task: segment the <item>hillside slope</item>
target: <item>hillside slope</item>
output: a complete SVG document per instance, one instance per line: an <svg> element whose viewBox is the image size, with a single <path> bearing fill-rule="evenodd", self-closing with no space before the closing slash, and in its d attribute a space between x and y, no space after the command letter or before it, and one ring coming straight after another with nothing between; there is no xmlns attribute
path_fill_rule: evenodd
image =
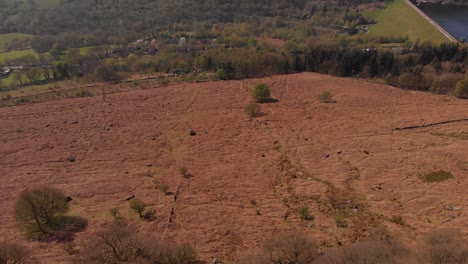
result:
<svg viewBox="0 0 468 264"><path fill-rule="evenodd" d="M70 99L0 109L0 181L0 235L4 241L19 241L31 247L44 263L68 263L71 259L61 245L24 242L13 223L12 208L22 189L45 184L61 188L74 198L71 203L72 213L88 219L89 223L86 230L76 235L75 244L78 249L112 219L109 210L117 207L140 232L194 245L202 259L235 259L238 254L256 247L277 232L292 229L301 229L323 246L347 244L382 227L401 234L411 243L432 228L448 226L460 228L464 233L468 233L468 217L462 212L468 205L465 195L468 184L468 121L463 121L406 130L393 129L467 118L468 102L450 97L407 91L357 80L306 73L294 75L237 81L184 84L108 95L104 103L100 97ZM251 121L243 110L250 100L250 88L259 82L264 82L271 86L272 95L278 102L261 105L264 115ZM140 221L124 199L133 194L156 210L156 220L151 222ZM419 176L439 169L453 172L454 178L440 183L424 183ZM303 205L308 206L315 218L312 222L300 220L296 210ZM329 90L337 102L333 104L321 104L316 99L321 90ZM183 179L178 172L180 167L187 167L191 177ZM400 215L407 225L397 225L390 220ZM164 194L158 189L166 183L170 194ZM458 207L462 211L448 211L447 207ZM195 130L196 136L190 136L188 130ZM74 157L76 162L67 162L68 157Z"/></svg>

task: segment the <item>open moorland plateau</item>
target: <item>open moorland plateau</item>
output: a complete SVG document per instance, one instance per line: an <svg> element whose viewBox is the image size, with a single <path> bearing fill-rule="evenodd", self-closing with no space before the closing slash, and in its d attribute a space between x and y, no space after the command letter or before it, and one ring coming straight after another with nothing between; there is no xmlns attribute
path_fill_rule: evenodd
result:
<svg viewBox="0 0 468 264"><path fill-rule="evenodd" d="M74 236L78 250L97 232L113 220L109 211L116 207L138 232L193 246L202 260L234 260L242 253L257 247L264 241L278 232L297 229L311 236L322 247L346 245L383 228L397 234L410 246L432 229L443 227L457 227L466 237L468 225L466 190L468 186L468 101L446 96L403 90L376 83L309 73L239 81L222 81L176 85L109 94L104 99L100 96L68 99L0 108L0 238L5 241L24 241L14 224L13 207L21 191L29 187L48 184L62 190L74 199L70 202L71 213L88 220L88 227ZM24 242L43 263L67 263L72 261L59 243ZM262 116L250 119L244 108L251 100L250 90L259 82L269 84L274 102L262 104ZM156 210L155 218L152 222L140 221L124 199L132 194ZM425 182L420 177L441 170L450 171L454 177L442 182ZM316 97L324 90L331 92L336 103L321 104ZM297 212L301 206L309 206L314 221L301 220ZM178 171L182 166L188 169L189 177L182 177Z"/></svg>

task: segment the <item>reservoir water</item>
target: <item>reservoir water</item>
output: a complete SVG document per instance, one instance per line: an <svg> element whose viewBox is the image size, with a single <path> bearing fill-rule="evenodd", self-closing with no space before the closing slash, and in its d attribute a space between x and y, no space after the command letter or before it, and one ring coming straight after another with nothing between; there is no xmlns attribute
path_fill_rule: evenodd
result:
<svg viewBox="0 0 468 264"><path fill-rule="evenodd" d="M468 42L468 6L444 5L440 4L420 3L419 8L455 38L459 40L464 37Z"/></svg>

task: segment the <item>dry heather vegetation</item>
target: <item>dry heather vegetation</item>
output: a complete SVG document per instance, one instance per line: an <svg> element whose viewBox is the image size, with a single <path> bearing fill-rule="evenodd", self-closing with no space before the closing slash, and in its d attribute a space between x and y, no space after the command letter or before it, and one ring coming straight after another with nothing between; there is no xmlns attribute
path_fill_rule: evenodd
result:
<svg viewBox="0 0 468 264"><path fill-rule="evenodd" d="M109 94L104 98L100 96L63 99L41 103L0 108L0 242L0 263L196 263L211 262L216 258L226 263L467 263L466 237L468 226L466 190L468 186L468 101L446 96L403 90L373 83L308 73L258 79L182 84ZM20 201L55 201L52 215L47 214L35 221L34 204L20 202ZM252 88L263 82L269 90L261 100L252 99ZM320 103L324 90L335 104ZM39 189L50 195L44 196L30 191Z"/></svg>

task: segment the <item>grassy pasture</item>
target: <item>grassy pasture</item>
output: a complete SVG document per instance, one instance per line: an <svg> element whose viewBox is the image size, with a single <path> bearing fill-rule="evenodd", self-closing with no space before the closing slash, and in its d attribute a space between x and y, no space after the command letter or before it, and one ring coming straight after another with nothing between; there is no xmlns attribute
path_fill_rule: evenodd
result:
<svg viewBox="0 0 468 264"><path fill-rule="evenodd" d="M0 34L0 52L2 52L6 51L6 46L12 41L16 39L22 39L31 37L31 35L20 33L11 33L7 34Z"/></svg>
<svg viewBox="0 0 468 264"><path fill-rule="evenodd" d="M29 50L13 51L0 53L0 63L3 63L7 58L12 59L18 58L28 54L31 54L37 57L38 58L39 56L37 52L36 52L32 49L27 49Z"/></svg>
<svg viewBox="0 0 468 264"><path fill-rule="evenodd" d="M409 40L413 41L418 40L423 41L431 41L435 43L447 42L448 40L440 31L403 0L395 0L382 10L378 11L369 12L368 17L376 20L378 22L371 27L368 34L371 36L382 36L389 37L408 36Z"/></svg>

